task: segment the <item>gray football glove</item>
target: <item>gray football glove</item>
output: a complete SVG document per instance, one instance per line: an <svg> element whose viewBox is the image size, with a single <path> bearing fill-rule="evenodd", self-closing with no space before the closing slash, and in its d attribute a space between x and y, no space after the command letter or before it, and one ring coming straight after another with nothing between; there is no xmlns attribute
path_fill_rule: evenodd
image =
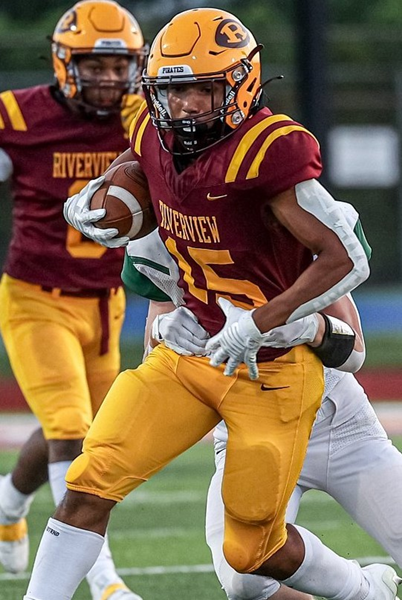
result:
<svg viewBox="0 0 402 600"><path fill-rule="evenodd" d="M157 316L153 322L151 335L153 339L159 342L164 342L166 346L170 348L179 354L187 356L195 355L200 356L205 355L205 346L209 336L205 329L199 324L196 317L190 310L185 307L180 307L171 312L163 314Z"/></svg>
<svg viewBox="0 0 402 600"><path fill-rule="evenodd" d="M297 345L313 342L317 333L319 323L317 314L312 314L288 324L274 328L266 333L264 335L263 347L286 348L293 347Z"/></svg>

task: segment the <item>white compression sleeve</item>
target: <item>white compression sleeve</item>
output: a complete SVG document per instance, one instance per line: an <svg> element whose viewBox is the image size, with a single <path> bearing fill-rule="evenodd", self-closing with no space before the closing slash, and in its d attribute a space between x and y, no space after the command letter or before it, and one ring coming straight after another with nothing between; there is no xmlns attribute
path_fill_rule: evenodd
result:
<svg viewBox="0 0 402 600"><path fill-rule="evenodd" d="M50 518L39 546L25 600L56 600L71 600L78 586L96 560L104 542L104 538L96 533L76 528L51 518Z"/></svg>
<svg viewBox="0 0 402 600"><path fill-rule="evenodd" d="M48 467L49 477L49 482L51 489L54 502L56 507L60 503L66 493L66 489L65 476L70 465L72 461L59 461L61 462L49 463Z"/></svg>
<svg viewBox="0 0 402 600"><path fill-rule="evenodd" d="M322 543L314 534L300 526L295 526L303 540L305 548L305 556L301 565L293 575L281 582L300 591L307 592L319 597L324 596L329 600L363 600L368 594L369 586L358 564L354 561L340 557Z"/></svg>
<svg viewBox="0 0 402 600"><path fill-rule="evenodd" d="M108 541L107 533L102 548L95 563L87 575L87 581L90 584L101 575L105 580L111 583L120 581L117 574L116 569L111 553ZM72 461L62 461L49 464L49 480L56 507L60 503L64 496L66 491L65 476Z"/></svg>
<svg viewBox="0 0 402 600"><path fill-rule="evenodd" d="M31 504L34 498L34 494L26 495L20 492L14 485L12 481L12 474L8 472L0 481L1 510L0 511L0 524L7 525L14 523L27 515Z"/></svg>

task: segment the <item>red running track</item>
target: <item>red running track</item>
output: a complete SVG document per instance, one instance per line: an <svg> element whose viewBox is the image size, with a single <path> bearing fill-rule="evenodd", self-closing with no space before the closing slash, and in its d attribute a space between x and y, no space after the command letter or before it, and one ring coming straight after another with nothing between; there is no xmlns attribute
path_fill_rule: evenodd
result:
<svg viewBox="0 0 402 600"><path fill-rule="evenodd" d="M402 369L393 368L371 369L363 369L355 375L364 388L371 401L389 401L402 400ZM0 379L0 410L11 411L16 412L29 410L27 405L16 383L13 379Z"/></svg>

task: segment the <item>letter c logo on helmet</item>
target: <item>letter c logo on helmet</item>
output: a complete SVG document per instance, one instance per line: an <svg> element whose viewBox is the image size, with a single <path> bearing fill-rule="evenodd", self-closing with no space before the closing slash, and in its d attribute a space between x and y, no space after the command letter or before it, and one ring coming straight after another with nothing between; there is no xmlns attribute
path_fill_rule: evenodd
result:
<svg viewBox="0 0 402 600"><path fill-rule="evenodd" d="M215 39L217 45L228 48L241 48L247 46L250 41L250 35L240 22L232 19L225 19L220 24L216 32Z"/></svg>

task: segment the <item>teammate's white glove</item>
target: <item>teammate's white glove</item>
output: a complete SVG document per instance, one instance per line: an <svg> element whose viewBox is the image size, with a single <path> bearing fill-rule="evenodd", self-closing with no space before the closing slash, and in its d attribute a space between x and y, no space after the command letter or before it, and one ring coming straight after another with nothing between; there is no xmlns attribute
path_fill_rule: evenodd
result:
<svg viewBox="0 0 402 600"><path fill-rule="evenodd" d="M317 333L319 324L319 320L317 314L312 314L288 324L274 328L266 333L264 335L263 347L286 348L311 342L313 342Z"/></svg>
<svg viewBox="0 0 402 600"><path fill-rule="evenodd" d="M129 241L129 237L116 237L119 231L115 228L101 229L92 224L104 217L105 213L105 209L100 209L90 210L89 208L91 199L93 195L101 186L105 180L104 175L92 180L78 193L68 198L64 205L63 212L65 220L76 229L97 243L110 248L115 248L126 245Z"/></svg>
<svg viewBox="0 0 402 600"><path fill-rule="evenodd" d="M158 315L153 322L151 335L153 339L159 342L164 342L166 346L170 348L179 354L187 356L196 355L201 356L206 354L205 346L209 336L206 330L198 323L197 318L190 310L185 307L180 307L169 313Z"/></svg>
<svg viewBox="0 0 402 600"><path fill-rule="evenodd" d="M263 344L265 336L260 331L256 325L252 317L253 310L245 310L235 306L229 301L223 298L219 298L218 302L226 317L226 323L220 332L214 336L207 342L206 349L207 353L211 355L210 364L215 367L219 366L228 358L223 375L232 376L235 370L241 363L245 363L248 369L250 379L254 380L258 378L257 356L258 351Z"/></svg>

